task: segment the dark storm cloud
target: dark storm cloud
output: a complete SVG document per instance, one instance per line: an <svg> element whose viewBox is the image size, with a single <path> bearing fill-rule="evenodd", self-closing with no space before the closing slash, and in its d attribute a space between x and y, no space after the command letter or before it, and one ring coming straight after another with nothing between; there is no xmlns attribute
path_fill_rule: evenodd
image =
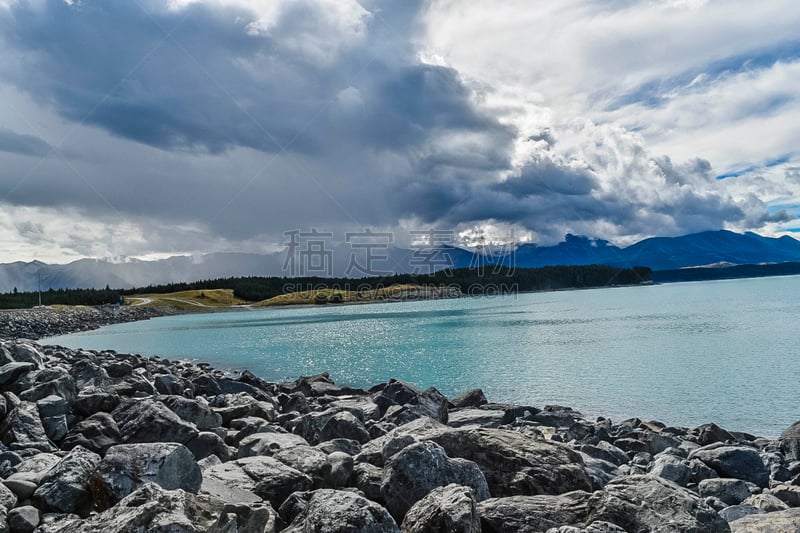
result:
<svg viewBox="0 0 800 533"><path fill-rule="evenodd" d="M555 133L546 128L526 139L534 153L522 164L514 158L520 132L491 113L455 69L421 62L413 43L422 1L363 1L339 12L340 4L306 0L278 3L279 11L269 20L239 5L194 3L169 9L165 0L85 0L68 4L62 0L20 1L0 12L1 49L11 60L0 76L71 124L87 124L91 141L68 135L65 153L81 153L70 165L51 158L31 172L31 179L9 187L3 200L21 205L78 207L89 218L149 220L145 234L156 233L159 223L175 231L184 223L195 244L207 230L210 236L234 241L312 227L393 227L406 218L451 227L490 219L524 226L560 238L567 231L592 233L592 223L604 221L622 228L620 232L661 234L667 219L674 225L669 231L717 228L745 215L731 200L708 192L710 164L698 160L680 168L667 159L651 160L640 145L623 147L621 157L637 161L639 166L625 175L625 187L606 184L609 172L557 152ZM0 149L42 156L49 148L46 142L0 130ZM658 200L646 200L636 184L654 167L667 190ZM35 237L35 226L24 226L18 233L28 239ZM164 237L155 246L171 249Z"/></svg>
<svg viewBox="0 0 800 533"><path fill-rule="evenodd" d="M586 169L574 170L548 160L544 160L529 165L524 168L520 176L511 178L494 186L497 190L508 193L515 197L536 196L555 194L564 195L588 195L597 185L597 179Z"/></svg>
<svg viewBox="0 0 800 533"><path fill-rule="evenodd" d="M347 131L363 143L392 150L424 142L427 131L439 128L475 130L502 129L492 117L477 112L470 100L471 95L451 69L417 63L411 56L373 56L369 43L381 38L373 33L403 32L407 10L382 8L387 22L374 21L369 33L351 36L362 45L339 50L309 49L303 44L314 39L324 41L326 27L320 7L293 1L268 30L260 31L257 15L238 8L193 4L176 11L152 1L146 6L125 0L87 1L70 5L60 0L46 0L44 10L22 2L14 4L4 22L11 43L19 49L34 52L35 69L28 68L14 82L41 99L54 102L58 112L69 119L97 125L119 136L163 149L205 150L215 154L239 145L266 152L295 151L314 154L331 144L338 132ZM349 86L356 90L364 108L360 114L330 117L324 113ZM331 34L330 39L348 38Z"/></svg>
<svg viewBox="0 0 800 533"><path fill-rule="evenodd" d="M41 157L46 155L50 150L50 145L42 139L31 135L23 134L19 134L6 128L0 127L0 151L24 155Z"/></svg>

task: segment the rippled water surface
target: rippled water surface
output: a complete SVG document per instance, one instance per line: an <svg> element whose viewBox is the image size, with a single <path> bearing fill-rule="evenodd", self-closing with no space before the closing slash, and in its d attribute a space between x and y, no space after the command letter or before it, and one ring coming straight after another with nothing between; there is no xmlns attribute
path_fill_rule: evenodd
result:
<svg viewBox="0 0 800 533"><path fill-rule="evenodd" d="M800 311L800 276L749 280L658 285L654 286L525 294L516 296L330 307L294 308L176 316L106 327L96 331L51 338L44 342L76 348L101 349L202 360L223 368L248 368L267 379L280 381L327 370L337 383L365 387L396 377L424 386L434 386L449 396L480 386L492 401L535 405L558 404L575 407L588 416L603 415L617 419L637 416L690 427L710 420L729 428L773 437L800 418L800 349L798 342Z"/></svg>

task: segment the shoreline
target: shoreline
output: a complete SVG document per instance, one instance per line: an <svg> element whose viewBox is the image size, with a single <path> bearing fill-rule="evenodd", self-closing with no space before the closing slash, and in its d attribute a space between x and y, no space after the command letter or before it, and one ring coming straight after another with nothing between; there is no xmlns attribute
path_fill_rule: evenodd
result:
<svg viewBox="0 0 800 533"><path fill-rule="evenodd" d="M425 531L447 524L454 531L521 531L562 533L561 526L574 526L578 532L655 531L669 523L671 530L755 532L766 524L800 529L800 425L795 424L778 439L764 439L711 424L691 428L669 427L657 421L588 419L569 407L495 404L477 388L450 400L433 388L422 390L396 379L365 389L338 386L325 373L284 383L267 382L247 371L235 374L214 369L208 364L42 345L0 335L0 386L3 420L0 429L0 523L33 519L42 533L121 530L132 520L185 525L180 531L227 531L258 525L258 531L291 531L328 527L330 531ZM44 320L63 310L51 310L42 319L25 318L17 331L42 335L55 329L100 327L110 317L82 312L48 327ZM96 320L81 325L78 316ZM128 313L117 322L137 319Z"/></svg>
<svg viewBox="0 0 800 533"><path fill-rule="evenodd" d="M37 340L48 337L93 330L107 325L145 320L156 317L183 314L179 309L165 307L121 306L117 309L110 306L89 306L47 307L23 309L8 309L0 310L0 339L22 339Z"/></svg>

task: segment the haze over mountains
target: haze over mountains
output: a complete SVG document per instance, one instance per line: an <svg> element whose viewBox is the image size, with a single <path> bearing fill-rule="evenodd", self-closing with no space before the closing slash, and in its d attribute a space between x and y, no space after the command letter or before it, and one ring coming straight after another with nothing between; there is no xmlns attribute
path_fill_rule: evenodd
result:
<svg viewBox="0 0 800 533"><path fill-rule="evenodd" d="M242 276L315 276L358 277L420 271L424 273L447 266L464 267L482 264L512 264L518 267L536 267L554 265L602 264L616 267L650 266L654 271L719 264L750 264L800 261L800 242L792 237L770 238L751 233L740 234L721 230L697 233L673 238L663 237L649 238L622 249L606 241L570 235L556 246L542 247L532 244L522 244L512 253L508 251L486 255L461 248L445 247L432 250L413 250L394 247L369 251L341 245L332 249L322 264L306 265L288 261L284 252L270 254L212 253L200 257L178 256L152 261L134 260L122 263L93 259L84 259L65 264L48 264L37 261L0 264L0 292L7 292L16 288L21 291L67 288L130 288L165 283ZM372 259L367 261L366 253L372 253Z"/></svg>

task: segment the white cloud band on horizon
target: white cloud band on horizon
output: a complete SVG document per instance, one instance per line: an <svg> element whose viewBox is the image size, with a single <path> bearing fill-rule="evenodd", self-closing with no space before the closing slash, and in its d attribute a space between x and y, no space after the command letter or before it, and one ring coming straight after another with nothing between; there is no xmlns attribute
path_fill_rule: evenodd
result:
<svg viewBox="0 0 800 533"><path fill-rule="evenodd" d="M0 10L0 50L10 61L0 68L0 95L14 104L0 113L0 208L10 213L26 208L25 229L83 221L90 226L118 220L120 230L86 231L93 248L72 232L38 248L30 231L3 238L16 255L70 253L148 256L276 245L285 229L435 226L466 232L475 227L520 227L545 245L560 241L567 232L624 243L646 237L724 228L778 234L795 226L800 183L784 179L786 169L799 166L792 144L800 131L800 49L791 32L799 21L784 2L749 7L697 1L596 3L572 0L554 5L516 1L336 2L329 0L283 0L269 3L229 0L64 3L60 0L14 1ZM742 176L718 181L716 176L734 172Z"/></svg>

